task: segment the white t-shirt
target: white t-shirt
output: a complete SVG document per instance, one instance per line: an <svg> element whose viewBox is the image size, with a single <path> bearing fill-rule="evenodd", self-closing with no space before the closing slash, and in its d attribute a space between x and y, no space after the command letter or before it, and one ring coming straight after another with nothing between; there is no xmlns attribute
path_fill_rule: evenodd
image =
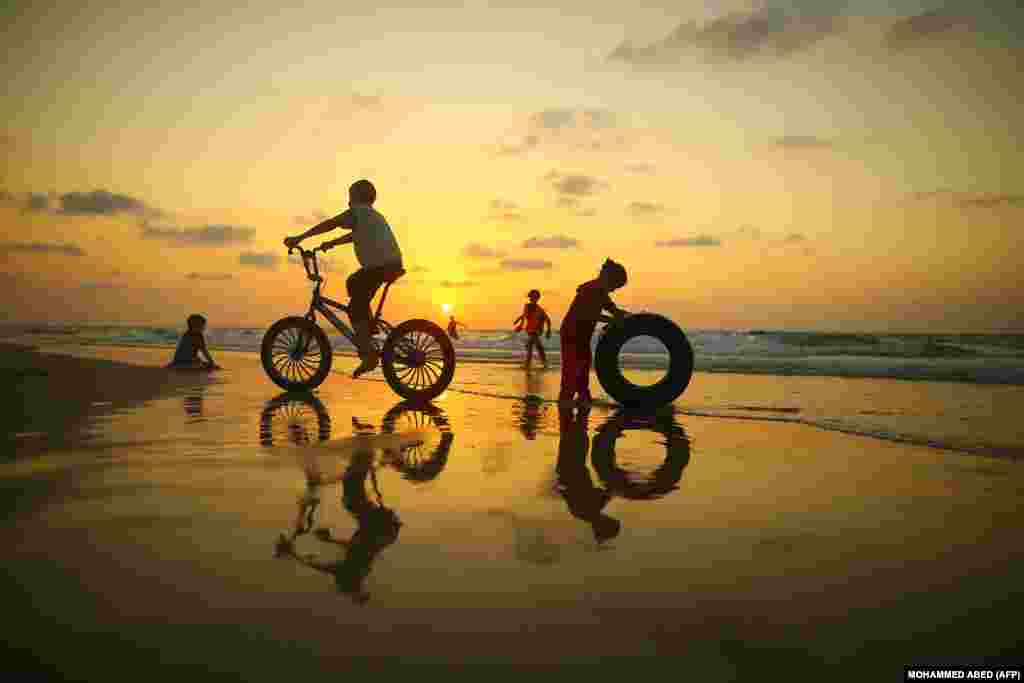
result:
<svg viewBox="0 0 1024 683"><path fill-rule="evenodd" d="M391 228L385 218L370 205L354 204L340 216L340 222L343 227L352 230L353 243L356 257L362 267L367 268L392 265L402 266L402 255Z"/></svg>

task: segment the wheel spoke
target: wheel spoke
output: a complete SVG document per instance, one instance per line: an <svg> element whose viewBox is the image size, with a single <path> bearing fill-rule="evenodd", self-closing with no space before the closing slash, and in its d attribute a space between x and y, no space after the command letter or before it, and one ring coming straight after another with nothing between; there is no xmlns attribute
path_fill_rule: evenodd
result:
<svg viewBox="0 0 1024 683"><path fill-rule="evenodd" d="M439 376L434 369L430 366L425 364L422 368L425 376L429 380L429 384L432 385L436 382Z"/></svg>

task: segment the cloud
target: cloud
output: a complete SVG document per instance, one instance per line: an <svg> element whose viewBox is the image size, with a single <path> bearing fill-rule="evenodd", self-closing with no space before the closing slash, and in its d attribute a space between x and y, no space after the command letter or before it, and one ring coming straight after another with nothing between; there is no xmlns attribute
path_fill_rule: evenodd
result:
<svg viewBox="0 0 1024 683"><path fill-rule="evenodd" d="M656 169L652 164L641 162L637 163L627 164L625 168L628 172L643 175L651 175L655 173Z"/></svg>
<svg viewBox="0 0 1024 683"><path fill-rule="evenodd" d="M462 281L441 280L438 285L444 288L459 288L477 286L479 283L475 281L470 281L466 280Z"/></svg>
<svg viewBox="0 0 1024 683"><path fill-rule="evenodd" d="M533 128L551 131L558 131L570 129L589 129L593 130L613 128L619 124L619 116L610 110L602 109L550 108L537 113L531 117L530 122Z"/></svg>
<svg viewBox="0 0 1024 683"><path fill-rule="evenodd" d="M24 252L37 253L54 253L75 256L81 256L85 255L85 251L77 245L70 243L15 242L7 242L5 243L0 243L0 253Z"/></svg>
<svg viewBox="0 0 1024 683"><path fill-rule="evenodd" d="M535 259L506 259L501 261L501 267L506 270L543 270L550 269L554 266L550 261Z"/></svg>
<svg viewBox="0 0 1024 683"><path fill-rule="evenodd" d="M659 203L654 202L634 201L628 204L625 212L635 219L643 220L648 219L656 219L675 212L673 210Z"/></svg>
<svg viewBox="0 0 1024 683"><path fill-rule="evenodd" d="M50 199L48 195L43 193L31 193L26 200L24 207L25 211L33 212L38 211L48 211L50 207Z"/></svg>
<svg viewBox="0 0 1024 683"><path fill-rule="evenodd" d="M668 240L655 241L655 246L660 247L716 247L721 246L721 242L718 238L705 234L701 234L694 237L686 238L675 238Z"/></svg>
<svg viewBox="0 0 1024 683"><path fill-rule="evenodd" d="M552 235L548 237L535 237L525 240L522 244L522 248L555 248L560 249L577 248L580 244L578 240L564 235Z"/></svg>
<svg viewBox="0 0 1024 683"><path fill-rule="evenodd" d="M524 136L519 143L511 144L501 144L494 153L499 156L516 156L521 155L537 147L540 143L540 137L532 134Z"/></svg>
<svg viewBox="0 0 1024 683"><path fill-rule="evenodd" d="M309 215L298 215L293 217L293 222L297 225L303 226L317 224L328 218L327 214L318 210L313 212Z"/></svg>
<svg viewBox="0 0 1024 683"><path fill-rule="evenodd" d="M789 233L784 239L783 237L783 242L790 243L803 242L807 240L807 238L804 234L800 233Z"/></svg>
<svg viewBox="0 0 1024 683"><path fill-rule="evenodd" d="M135 213L139 214L154 213L143 201L126 195L109 192L105 190L95 190L91 192L70 192L59 196L60 208L57 213L72 215L106 215L120 213Z"/></svg>
<svg viewBox="0 0 1024 683"><path fill-rule="evenodd" d="M218 247L232 244L247 243L252 241L255 230L248 227L216 224L187 228L169 227L153 225L144 220L141 224L142 229L141 238L164 241L174 246L189 246Z"/></svg>
<svg viewBox="0 0 1024 683"><path fill-rule="evenodd" d="M317 258L318 265L321 273L345 274L347 270L344 266L340 266L334 259L322 253L318 253ZM291 254L287 256L287 262L302 265L302 260L300 256L296 254Z"/></svg>
<svg viewBox="0 0 1024 683"><path fill-rule="evenodd" d="M834 145L831 141L811 135L789 135L776 138L775 145L786 148L830 148Z"/></svg>
<svg viewBox="0 0 1024 683"><path fill-rule="evenodd" d="M379 95L370 95L354 92L346 94L329 96L323 115L323 119L334 120L344 119L354 114L364 112L377 112L383 109L385 105L385 99Z"/></svg>
<svg viewBox="0 0 1024 683"><path fill-rule="evenodd" d="M192 280L219 281L230 280L234 278L234 275L230 273L222 273L218 272L206 273L192 272L187 274L186 278Z"/></svg>
<svg viewBox="0 0 1024 683"><path fill-rule="evenodd" d="M527 120L526 129L519 141L511 144L500 144L494 153L499 156L508 155L522 155L544 144L567 144L571 149L597 150L606 147L612 143L623 143L626 139L614 132L622 129L624 121L622 116L610 110L601 108L578 108L567 107L545 109L531 115Z"/></svg>
<svg viewBox="0 0 1024 683"><path fill-rule="evenodd" d="M736 234L741 237L745 237L754 240L759 240L762 236L762 231L757 227L749 225L744 225L737 229Z"/></svg>
<svg viewBox="0 0 1024 683"><path fill-rule="evenodd" d="M514 212L502 212L504 213L495 214L489 217L493 220L508 222L514 222L523 223L527 222L526 216L520 213Z"/></svg>
<svg viewBox="0 0 1024 683"><path fill-rule="evenodd" d="M843 28L843 23L836 15L798 12L776 7L763 7L752 11L731 13L699 25L694 21L680 23L666 38L644 46L637 46L624 42L611 52L608 59L636 65L678 62L684 59L701 56L710 61L727 61L738 62L757 58L780 59L806 49Z"/></svg>
<svg viewBox="0 0 1024 683"><path fill-rule="evenodd" d="M241 265L275 269L281 260L277 253L269 252L257 252L245 251L239 254L239 264Z"/></svg>
<svg viewBox="0 0 1024 683"><path fill-rule="evenodd" d="M553 171L544 176L551 181L556 192L563 197L567 196L573 198L591 196L608 187L607 183L591 176L580 174L573 174L563 175Z"/></svg>
<svg viewBox="0 0 1024 683"><path fill-rule="evenodd" d="M949 199L956 205L965 208L979 208L1024 207L1024 194L996 193L983 193L979 194L958 192L948 188L928 191L917 191L909 194L910 198L917 201Z"/></svg>
<svg viewBox="0 0 1024 683"><path fill-rule="evenodd" d="M962 198L957 201L960 206L967 207L992 208L1003 206L1016 207L1024 207L1024 194L988 194Z"/></svg>
<svg viewBox="0 0 1024 683"><path fill-rule="evenodd" d="M944 9L937 9L901 19L890 26L885 35L885 44L890 50L899 51L915 47L940 37L947 36L957 28L971 28L966 18L955 16Z"/></svg>
<svg viewBox="0 0 1024 683"><path fill-rule="evenodd" d="M952 189L942 188L942 189L923 191L916 191L910 194L912 199L921 200L950 196L956 194Z"/></svg>
<svg viewBox="0 0 1024 683"><path fill-rule="evenodd" d="M509 200L499 198L490 200L489 205L491 213L488 219L507 222L517 222L521 223L527 221L526 216L519 211L519 206L514 202Z"/></svg>
<svg viewBox="0 0 1024 683"><path fill-rule="evenodd" d="M431 268L424 266L414 266L416 267L409 268L407 272L411 274L414 273L425 272L429 272Z"/></svg>
<svg viewBox="0 0 1024 683"><path fill-rule="evenodd" d="M470 243L463 248L462 253L465 256L472 259L484 259L501 258L505 256L507 252L496 248L492 248L482 244L476 243Z"/></svg>

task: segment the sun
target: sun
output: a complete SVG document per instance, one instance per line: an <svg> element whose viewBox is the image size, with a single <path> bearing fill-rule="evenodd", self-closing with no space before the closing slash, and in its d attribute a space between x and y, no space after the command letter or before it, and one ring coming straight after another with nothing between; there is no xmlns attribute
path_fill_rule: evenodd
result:
<svg viewBox="0 0 1024 683"><path fill-rule="evenodd" d="M451 304L447 303L443 303L441 306L442 310L445 314L449 313L451 309Z"/></svg>

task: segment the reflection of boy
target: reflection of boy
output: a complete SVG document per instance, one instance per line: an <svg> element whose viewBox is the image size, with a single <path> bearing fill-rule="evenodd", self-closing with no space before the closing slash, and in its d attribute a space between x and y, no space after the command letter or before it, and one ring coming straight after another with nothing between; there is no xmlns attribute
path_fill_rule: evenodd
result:
<svg viewBox="0 0 1024 683"><path fill-rule="evenodd" d="M614 314L617 318L627 315L610 300L609 293L624 286L627 281L627 273L622 265L608 259L602 266L598 278L584 283L578 287L577 292L560 326L562 375L559 401L572 400L576 394L583 403L593 401L589 389L589 374L592 360L591 339L598 322L609 322L613 320L601 313L606 310Z"/></svg>
<svg viewBox="0 0 1024 683"><path fill-rule="evenodd" d="M203 368L212 369L217 367L212 358L207 347L204 335L207 321L203 315L193 314L187 318L187 330L180 339L173 358L168 367L188 369L195 368L199 369ZM204 355L206 360L200 359L200 354Z"/></svg>
<svg viewBox="0 0 1024 683"><path fill-rule="evenodd" d="M277 554L290 555L305 565L334 576L337 589L346 594L357 604L365 604L371 598L364 585L376 557L382 550L395 542L402 524L394 511L370 500L366 494L366 479L372 466L373 452L362 452L355 455L352 464L341 477L343 491L342 504L356 520L357 528L349 540L335 538L328 528L317 528L315 534L320 541L338 545L346 549L344 560L331 562L322 560L311 554L299 556L294 552L294 539L309 530L311 519L305 515L309 506L301 507L292 537L282 535L277 544ZM328 482L317 476L317 481L311 483L311 493L304 500L320 501L312 491Z"/></svg>
<svg viewBox="0 0 1024 683"><path fill-rule="evenodd" d="M533 289L528 294L529 302L524 305L523 313L514 322L516 332L523 330L524 326L528 336L526 344L526 367L531 366L533 349L537 349L538 355L544 367L547 367L546 355L540 340L540 335L546 324L547 335L550 339L551 331L551 321L546 312L537 302L541 296L539 290Z"/></svg>
<svg viewBox="0 0 1024 683"><path fill-rule="evenodd" d="M596 540L601 543L618 536L622 523L602 512L612 497L607 491L595 486L586 462L589 448L589 438L587 434L588 411L583 407L574 419L571 406L559 403L560 432L558 460L556 468L559 490L573 516L590 523Z"/></svg>

